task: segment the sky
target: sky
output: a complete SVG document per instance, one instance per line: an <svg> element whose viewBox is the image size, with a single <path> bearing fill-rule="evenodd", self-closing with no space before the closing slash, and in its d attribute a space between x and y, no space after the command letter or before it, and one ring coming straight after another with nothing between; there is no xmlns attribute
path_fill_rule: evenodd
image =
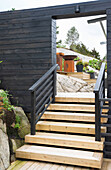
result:
<svg viewBox="0 0 111 170"><path fill-rule="evenodd" d="M87 22L88 19L98 18L100 16L95 16L93 17L75 18L71 19L57 20L56 22L59 27L59 31L58 40L61 39L62 39L63 43L65 42L67 35L68 30L72 27L75 26L79 33L80 37L78 42L83 42L89 49L90 50L94 48L100 53L101 57L104 57L106 54L106 45L100 45L100 42L106 41L105 37L103 33L99 23L89 24ZM75 3L82 2L87 2L90 0L0 0L0 11L5 11L10 10L13 8L15 8L15 10L26 9L42 7L59 5ZM104 21L103 23L106 31L106 22ZM91 0L89 1L93 1L95 0Z"/></svg>

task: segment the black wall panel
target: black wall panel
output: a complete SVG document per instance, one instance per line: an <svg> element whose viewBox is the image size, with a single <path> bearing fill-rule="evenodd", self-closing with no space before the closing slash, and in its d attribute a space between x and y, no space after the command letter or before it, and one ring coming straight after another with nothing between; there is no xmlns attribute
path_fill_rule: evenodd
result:
<svg viewBox="0 0 111 170"><path fill-rule="evenodd" d="M37 17L36 14L37 10L35 12L35 16L30 10L30 17L28 16L29 14L23 15L21 11L17 12L17 16L15 12L7 12L3 14L2 12L0 16L1 20L0 23L0 60L4 61L0 64L0 76L1 82L0 87L4 89L6 89L12 94L13 98L11 98L13 104L16 104L23 107L26 112L30 112L30 92L28 91L29 87L33 85L51 66L53 64L52 47L52 19L50 16L46 17ZM1 18L3 15L4 19ZM18 19L18 15L20 16Z"/></svg>
<svg viewBox="0 0 111 170"><path fill-rule="evenodd" d="M33 9L23 10L19 10L4 12L0 12L0 60L3 60L3 62L0 66L0 77L1 81L0 88L8 89L10 93L12 93L13 97L13 101L15 102L14 97L18 98L17 101L20 105L24 107L25 111L30 112L30 94L27 89L40 78L56 61L56 19L60 19L75 17L91 16L92 15L106 14L106 10L111 6L111 0L102 1L95 1L83 3L76 4L72 4L50 7ZM110 9L107 10L108 18L108 43L111 44L111 14ZM108 67L108 85L111 85L110 71L111 69L110 44L108 47L108 62L109 60ZM78 6L80 11L77 13L76 8L77 10ZM110 89L108 94L111 94Z"/></svg>

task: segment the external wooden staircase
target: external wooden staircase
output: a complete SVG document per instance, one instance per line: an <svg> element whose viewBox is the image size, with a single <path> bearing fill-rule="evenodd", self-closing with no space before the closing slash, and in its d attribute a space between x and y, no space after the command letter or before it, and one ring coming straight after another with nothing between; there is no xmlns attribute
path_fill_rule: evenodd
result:
<svg viewBox="0 0 111 170"><path fill-rule="evenodd" d="M91 97L86 95L82 97L73 96L68 96L58 95L55 99L55 103L50 105L45 112L38 123L36 125L36 135L26 135L25 140L25 145L20 148L16 151L16 157L19 158L35 160L64 164L80 166L93 168L97 168L101 169L103 158L103 145L104 139L100 142L95 140L95 98L91 96ZM102 133L106 133L106 127L101 128ZM107 120L105 117L100 120L105 123ZM103 110L104 114L108 110Z"/></svg>

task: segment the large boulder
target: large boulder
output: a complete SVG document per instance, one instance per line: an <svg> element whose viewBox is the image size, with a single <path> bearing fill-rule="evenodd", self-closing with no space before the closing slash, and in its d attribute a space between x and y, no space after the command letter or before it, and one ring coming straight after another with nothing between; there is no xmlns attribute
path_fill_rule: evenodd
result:
<svg viewBox="0 0 111 170"><path fill-rule="evenodd" d="M18 139L11 139L12 147L13 153L16 153L16 150L21 147L24 143L24 140Z"/></svg>
<svg viewBox="0 0 111 170"><path fill-rule="evenodd" d="M14 107L14 111L15 115L19 116L20 120L20 127L18 129L18 134L20 138L25 138L25 134L26 135L30 133L30 125L29 121L22 108L20 107Z"/></svg>
<svg viewBox="0 0 111 170"><path fill-rule="evenodd" d="M92 84L88 85L88 83L80 79L65 75L57 74L57 92L93 92L94 86L96 84Z"/></svg>
<svg viewBox="0 0 111 170"><path fill-rule="evenodd" d="M6 129L6 124L5 122L4 124L2 119L0 119L0 170L4 170L8 168L10 164L10 156L9 143L7 134Z"/></svg>

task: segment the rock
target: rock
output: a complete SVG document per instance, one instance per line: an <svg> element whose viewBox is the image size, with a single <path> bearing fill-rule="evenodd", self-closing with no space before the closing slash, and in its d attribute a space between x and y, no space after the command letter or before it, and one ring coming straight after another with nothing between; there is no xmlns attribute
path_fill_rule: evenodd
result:
<svg viewBox="0 0 111 170"><path fill-rule="evenodd" d="M2 119L0 119L0 128L5 134L6 132L6 124L5 122L4 124Z"/></svg>
<svg viewBox="0 0 111 170"><path fill-rule="evenodd" d="M13 153L15 153L17 149L21 147L24 143L24 140L16 139L11 139L12 149Z"/></svg>
<svg viewBox="0 0 111 170"><path fill-rule="evenodd" d="M20 118L20 128L18 130L18 135L21 137L19 138L24 138L25 136L26 135L30 133L30 125L29 121L22 108L20 107L14 107L14 111L15 115L19 116Z"/></svg>
<svg viewBox="0 0 111 170"><path fill-rule="evenodd" d="M15 154L11 154L11 159L10 157L11 162L15 162L16 160Z"/></svg>
<svg viewBox="0 0 111 170"><path fill-rule="evenodd" d="M88 83L80 79L76 78L70 76L57 74L57 92L92 92L94 88L94 85L96 84L92 84L88 85Z"/></svg>
<svg viewBox="0 0 111 170"><path fill-rule="evenodd" d="M64 90L59 82L57 80L57 91L60 92L64 92Z"/></svg>
<svg viewBox="0 0 111 170"><path fill-rule="evenodd" d="M10 155L9 146L8 137L6 133L6 124L2 122L4 121L1 119L0 120L0 170L4 170L8 168L10 164Z"/></svg>

